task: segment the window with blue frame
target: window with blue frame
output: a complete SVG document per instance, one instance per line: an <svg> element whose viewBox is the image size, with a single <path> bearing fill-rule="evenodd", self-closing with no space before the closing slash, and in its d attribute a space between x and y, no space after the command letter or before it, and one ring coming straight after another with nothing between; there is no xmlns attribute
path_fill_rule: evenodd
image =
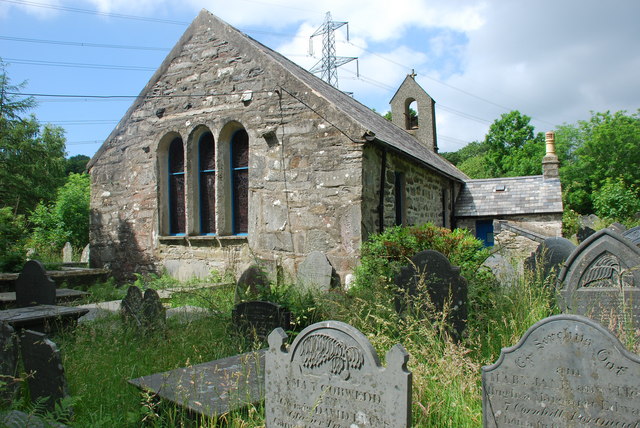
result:
<svg viewBox="0 0 640 428"><path fill-rule="evenodd" d="M172 235L184 235L186 230L185 207L185 164L183 142L180 137L175 137L170 144L168 154L168 171L169 227L169 233Z"/></svg>
<svg viewBox="0 0 640 428"><path fill-rule="evenodd" d="M215 186L216 186L215 147L213 136L211 132L205 132L199 139L198 148L199 180L200 233L204 235L214 235L216 231L215 209L216 205Z"/></svg>
<svg viewBox="0 0 640 428"><path fill-rule="evenodd" d="M239 235L247 234L248 230L248 158L249 152L248 135L244 128L235 132L232 137L230 146L231 156L231 176L232 210L232 234Z"/></svg>

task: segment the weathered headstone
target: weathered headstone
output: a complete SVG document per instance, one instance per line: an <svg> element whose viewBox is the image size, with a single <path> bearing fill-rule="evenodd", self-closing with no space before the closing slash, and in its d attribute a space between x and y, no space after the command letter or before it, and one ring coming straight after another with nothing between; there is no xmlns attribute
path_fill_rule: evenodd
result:
<svg viewBox="0 0 640 428"><path fill-rule="evenodd" d="M19 382L17 381L18 375L17 371L19 354L17 336L13 328L5 322L0 325L0 403L4 405L10 405L15 399L19 392Z"/></svg>
<svg viewBox="0 0 640 428"><path fill-rule="evenodd" d="M289 348L285 349L286 335L282 329L276 329L269 336L269 349L266 354L265 371L265 403L266 427L334 427L338 428L369 427L409 427L411 422L411 391L412 375L407 369L408 354L401 345L395 345L386 355L386 368L382 367L375 351L365 336L352 326L336 321L325 321L307 327L298 335Z"/></svg>
<svg viewBox="0 0 640 428"><path fill-rule="evenodd" d="M142 313L143 295L141 290L136 286L130 286L124 299L122 299L120 310L121 316L124 322L140 327L142 326Z"/></svg>
<svg viewBox="0 0 640 428"><path fill-rule="evenodd" d="M550 274L554 273L558 275L564 263L576 248L576 245L568 239L560 237L552 237L544 240L525 262L525 266L529 269L535 272L540 267L543 278L547 278Z"/></svg>
<svg viewBox="0 0 640 428"><path fill-rule="evenodd" d="M237 304L234 308L232 314L232 318L234 323L239 330L245 334L249 334L252 339L254 335L261 340L265 340L274 329L280 327L286 330L290 330L290 312L286 310L276 303L263 301L250 301Z"/></svg>
<svg viewBox="0 0 640 428"><path fill-rule="evenodd" d="M81 263L89 263L90 255L90 244L87 244L83 249L80 260Z"/></svg>
<svg viewBox="0 0 640 428"><path fill-rule="evenodd" d="M396 299L396 310L401 313L408 309L414 308L434 315L443 311L448 311L446 319L448 325L453 326L453 335L459 338L465 327L467 316L467 283L465 278L460 275L460 268L452 265L444 255L434 250L426 250L415 255L408 266L403 267L395 277L394 282L398 288L398 293ZM417 303L421 307L416 307Z"/></svg>
<svg viewBox="0 0 640 428"><path fill-rule="evenodd" d="M636 329L640 326L640 249L621 235L609 229L602 229L578 246L566 262L558 278L561 289L559 295L559 304L564 312L588 316L607 326L629 325L629 320Z"/></svg>
<svg viewBox="0 0 640 428"><path fill-rule="evenodd" d="M623 233L623 236L628 239L632 242L637 246L640 246L640 226L637 226L630 229L629 229Z"/></svg>
<svg viewBox="0 0 640 428"><path fill-rule="evenodd" d="M299 286L305 291L322 292L327 291L339 284L339 280L333 267L324 253L317 251L312 251L298 267L298 273L297 277Z"/></svg>
<svg viewBox="0 0 640 428"><path fill-rule="evenodd" d="M260 290L269 287L269 280L263 269L256 265L252 265L245 270L237 281L235 295L235 302L239 303L244 300L249 300L253 299L258 295Z"/></svg>
<svg viewBox="0 0 640 428"><path fill-rule="evenodd" d="M166 310L164 307L156 290L152 289L147 289L144 293L142 304L142 319L143 327L146 332L151 332L159 330L163 330L166 326Z"/></svg>
<svg viewBox="0 0 640 428"><path fill-rule="evenodd" d="M612 230L617 233L622 234L627 230L626 226L618 222L615 222L608 226L608 229Z"/></svg>
<svg viewBox="0 0 640 428"><path fill-rule="evenodd" d="M73 262L73 249L70 242L66 242L64 246L62 251L63 253L63 262L65 263L69 263Z"/></svg>
<svg viewBox="0 0 640 428"><path fill-rule="evenodd" d="M579 243L583 242L585 240L596 232L593 228L586 226L581 226L578 230L576 236L577 239Z"/></svg>
<svg viewBox="0 0 640 428"><path fill-rule="evenodd" d="M24 266L16 281L15 289L16 293L16 306L21 307L40 305L55 305L56 301L56 289L55 282L47 276L46 271L43 264L36 260L29 260Z"/></svg>
<svg viewBox="0 0 640 428"><path fill-rule="evenodd" d="M56 344L49 340L45 334L25 329L20 339L20 345L31 398L35 402L41 402L47 410L51 411L55 408L55 404L68 395L68 389L60 354Z"/></svg>
<svg viewBox="0 0 640 428"><path fill-rule="evenodd" d="M606 329L589 319L573 315L560 315L544 319L530 328L516 346L503 349L497 363L482 368L483 400L483 424L484 428L539 427L637 427L640 420L640 358L626 351L620 342Z"/></svg>

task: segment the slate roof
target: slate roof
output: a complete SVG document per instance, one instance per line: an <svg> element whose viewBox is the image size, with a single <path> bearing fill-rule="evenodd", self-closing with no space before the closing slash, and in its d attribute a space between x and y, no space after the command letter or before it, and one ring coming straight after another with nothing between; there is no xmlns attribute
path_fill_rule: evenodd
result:
<svg viewBox="0 0 640 428"><path fill-rule="evenodd" d="M467 180L457 199L455 215L459 217L476 217L527 214L541 214L562 213L563 209L561 195L560 179L545 179L541 176L533 176Z"/></svg>
<svg viewBox="0 0 640 428"><path fill-rule="evenodd" d="M301 81L313 91L315 95L323 97L332 105L361 126L374 134L373 141L409 156L426 167L439 172L457 181L466 181L468 177L445 159L421 145L417 139L404 130L393 124L380 115L343 92L335 88L283 56L233 27L209 12L203 9L196 18L153 76L136 101L127 112L116 129L121 126L132 113L146 95L153 85L166 70L173 56L178 55L182 47L189 39L188 34L198 25L209 25L213 22L216 28L212 30L221 34L227 33L227 37L242 37L268 58L277 62L289 73ZM104 148L104 144L89 163L88 168L92 166ZM352 135L352 139L362 141L363 135ZM115 130L106 142L115 134Z"/></svg>

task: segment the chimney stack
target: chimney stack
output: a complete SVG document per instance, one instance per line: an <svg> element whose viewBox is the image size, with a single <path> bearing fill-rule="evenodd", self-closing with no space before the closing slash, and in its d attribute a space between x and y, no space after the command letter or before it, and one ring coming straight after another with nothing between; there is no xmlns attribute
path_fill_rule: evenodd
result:
<svg viewBox="0 0 640 428"><path fill-rule="evenodd" d="M546 146L546 154L543 159L542 163L543 169L543 176L545 180L550 179L559 179L559 160L555 152L555 133L551 131L545 134Z"/></svg>

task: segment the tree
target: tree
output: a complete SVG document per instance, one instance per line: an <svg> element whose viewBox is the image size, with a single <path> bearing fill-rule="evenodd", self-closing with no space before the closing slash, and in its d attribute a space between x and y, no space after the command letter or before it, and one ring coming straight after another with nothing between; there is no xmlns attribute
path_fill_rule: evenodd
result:
<svg viewBox="0 0 640 428"><path fill-rule="evenodd" d="M68 174L75 173L80 174L85 172L87 164L91 157L84 155L76 155L66 159L65 167L65 175L70 175Z"/></svg>
<svg viewBox="0 0 640 428"><path fill-rule="evenodd" d="M620 111L613 114L608 111L603 113L593 113L589 121L580 121L575 125L564 125L557 131L557 140L565 150L565 163L560 172L565 194L565 204L576 211L583 214L594 212L594 198L607 183L607 179L616 180L628 189L640 187L640 116L640 110L634 114L629 114L625 111ZM610 184L607 193L613 191L613 184ZM600 209L604 209L601 204Z"/></svg>
<svg viewBox="0 0 640 428"><path fill-rule="evenodd" d="M27 118L21 117L35 105L33 98L20 97L19 93L24 84L12 85L4 69L3 64L0 60L0 183L0 207L12 207L14 212L25 214L33 210L40 200L51 201L55 195L55 190L64 182L65 142L63 128L48 126L41 127L33 114Z"/></svg>

